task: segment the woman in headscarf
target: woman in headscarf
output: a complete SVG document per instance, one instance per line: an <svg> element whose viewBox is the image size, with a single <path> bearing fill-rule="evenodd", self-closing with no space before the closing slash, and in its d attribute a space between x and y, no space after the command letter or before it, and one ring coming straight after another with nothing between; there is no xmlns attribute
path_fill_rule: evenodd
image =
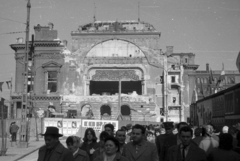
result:
<svg viewBox="0 0 240 161"><path fill-rule="evenodd" d="M88 154L84 151L80 149L79 149L81 141L79 137L77 136L69 136L66 140L66 144L69 150L73 153L74 161L90 161Z"/></svg>
<svg viewBox="0 0 240 161"><path fill-rule="evenodd" d="M128 159L121 155L119 151L120 150L120 146L118 140L115 138L111 136L110 136L105 139L104 151L103 154L102 154L94 159L94 161L128 161Z"/></svg>

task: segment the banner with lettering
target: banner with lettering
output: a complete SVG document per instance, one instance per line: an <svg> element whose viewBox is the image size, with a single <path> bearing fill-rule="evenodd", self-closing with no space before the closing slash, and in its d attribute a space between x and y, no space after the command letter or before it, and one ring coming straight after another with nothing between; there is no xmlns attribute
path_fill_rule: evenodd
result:
<svg viewBox="0 0 240 161"><path fill-rule="evenodd" d="M114 125L114 130L117 131L119 127L118 122L119 121L109 120L82 120L82 124L81 135L82 139L84 137L85 131L87 128L93 128L96 134L96 137L99 138L99 135L103 130L105 124L109 124L109 123Z"/></svg>

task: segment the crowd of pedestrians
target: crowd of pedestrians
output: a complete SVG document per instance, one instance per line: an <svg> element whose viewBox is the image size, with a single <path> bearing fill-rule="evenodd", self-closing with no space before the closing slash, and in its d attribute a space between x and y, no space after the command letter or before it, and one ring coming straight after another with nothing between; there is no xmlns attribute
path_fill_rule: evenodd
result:
<svg viewBox="0 0 240 161"><path fill-rule="evenodd" d="M213 125L209 124L202 127L191 127L185 122L179 122L176 126L171 122L165 122L161 125L152 125L146 126L137 124L132 126L131 124L124 126L116 130L112 124L106 124L98 137L92 128L86 129L83 139L77 136L69 136L66 140L66 149L59 141L59 137L63 136L59 132L58 128L54 127L47 127L45 134L43 134L45 141L45 145L39 149L39 154L38 161L240 161L240 124L234 127L228 128L230 127L225 126L220 133L215 133Z"/></svg>

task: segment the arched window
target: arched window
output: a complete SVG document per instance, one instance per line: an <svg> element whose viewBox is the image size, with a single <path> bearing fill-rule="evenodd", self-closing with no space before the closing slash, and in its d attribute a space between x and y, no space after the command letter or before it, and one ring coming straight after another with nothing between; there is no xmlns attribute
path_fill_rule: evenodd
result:
<svg viewBox="0 0 240 161"><path fill-rule="evenodd" d="M130 107L127 105L122 105L121 108L121 114L124 116L129 116L131 114Z"/></svg>
<svg viewBox="0 0 240 161"><path fill-rule="evenodd" d="M92 105L86 104L82 106L81 111L81 115L82 117L86 117L90 118L93 117L93 114L91 106Z"/></svg>
<svg viewBox="0 0 240 161"><path fill-rule="evenodd" d="M197 92L200 93L200 88L197 88Z"/></svg>
<svg viewBox="0 0 240 161"><path fill-rule="evenodd" d="M197 78L197 83L200 84L200 78Z"/></svg>
<svg viewBox="0 0 240 161"><path fill-rule="evenodd" d="M227 83L230 84L231 84L231 78L229 77L226 79L228 80Z"/></svg>
<svg viewBox="0 0 240 161"><path fill-rule="evenodd" d="M207 84L208 79L206 78L204 78L204 84Z"/></svg>
<svg viewBox="0 0 240 161"><path fill-rule="evenodd" d="M111 119L111 109L109 105L107 104L103 105L102 105L100 109L102 119L107 120Z"/></svg>

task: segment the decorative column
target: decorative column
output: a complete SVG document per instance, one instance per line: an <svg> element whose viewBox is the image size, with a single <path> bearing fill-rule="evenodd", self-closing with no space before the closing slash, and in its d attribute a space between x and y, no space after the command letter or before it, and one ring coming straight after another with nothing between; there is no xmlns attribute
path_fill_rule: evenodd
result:
<svg viewBox="0 0 240 161"><path fill-rule="evenodd" d="M86 96L89 96L90 94L90 88L89 90L90 86L90 81L88 80L86 80L86 87L85 92L86 90Z"/></svg>
<svg viewBox="0 0 240 161"><path fill-rule="evenodd" d="M182 90L181 92L182 88L181 85L178 89L179 97L179 106L180 104L179 109L179 120L180 122L184 119L182 119L184 111L184 109L182 103Z"/></svg>
<svg viewBox="0 0 240 161"><path fill-rule="evenodd" d="M146 82L147 81L143 80L141 81L142 89L142 95L146 94L145 86Z"/></svg>

